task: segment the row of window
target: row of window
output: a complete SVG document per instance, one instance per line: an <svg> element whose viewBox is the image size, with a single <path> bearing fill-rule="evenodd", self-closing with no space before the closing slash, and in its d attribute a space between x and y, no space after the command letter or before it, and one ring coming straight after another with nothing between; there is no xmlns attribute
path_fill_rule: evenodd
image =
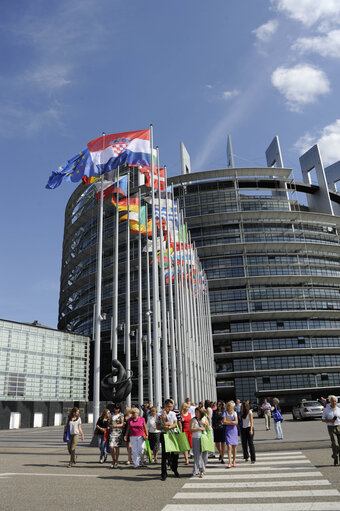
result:
<svg viewBox="0 0 340 511"><path fill-rule="evenodd" d="M234 360L233 365L230 370L239 371L251 371L255 370L278 369L306 368L309 367L323 367L340 366L340 355L327 355L303 355L291 356L269 357L261 357L253 359L251 358Z"/></svg>
<svg viewBox="0 0 340 511"><path fill-rule="evenodd" d="M299 337L295 338L262 339L232 341L232 351L236 352L239 351L277 350L284 349L305 348L328 347L340 347L340 337L317 337L313 338L303 337Z"/></svg>
<svg viewBox="0 0 340 511"><path fill-rule="evenodd" d="M309 320L301 319L295 320L285 320L263 321L248 321L232 322L223 329L225 333L229 332L231 333L255 331L280 330L292 330L325 329L340 329L340 320L332 319L311 319Z"/></svg>

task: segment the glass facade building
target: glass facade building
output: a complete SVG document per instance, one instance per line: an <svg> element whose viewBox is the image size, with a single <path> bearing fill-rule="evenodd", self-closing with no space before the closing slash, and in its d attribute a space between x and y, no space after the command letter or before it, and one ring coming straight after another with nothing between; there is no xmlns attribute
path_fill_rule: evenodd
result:
<svg viewBox="0 0 340 511"><path fill-rule="evenodd" d="M5 401L64 401L88 401L89 364L89 338L81 335L59 331L49 328L33 324L18 323L4 320L0 320L0 400Z"/></svg>
<svg viewBox="0 0 340 511"><path fill-rule="evenodd" d="M233 398L248 399L255 402L265 396L278 396L283 404L295 403L298 399L340 393L340 219L331 208L329 214L310 206L308 196L320 192L322 186L294 182L290 169L266 167L262 168L233 168L177 176L168 179L173 183L189 229L208 279L218 396L225 399ZM336 210L340 196L333 190L328 197Z"/></svg>

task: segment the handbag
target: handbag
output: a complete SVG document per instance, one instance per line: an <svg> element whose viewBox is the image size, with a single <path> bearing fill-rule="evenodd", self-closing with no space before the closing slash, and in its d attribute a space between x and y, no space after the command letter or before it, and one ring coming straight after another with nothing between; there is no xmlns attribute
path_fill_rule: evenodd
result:
<svg viewBox="0 0 340 511"><path fill-rule="evenodd" d="M164 441L165 451L168 452L178 453L180 452L177 440L177 435L168 431L164 434Z"/></svg>
<svg viewBox="0 0 340 511"><path fill-rule="evenodd" d="M178 433L176 435L177 442L179 449L180 452L189 451L191 450L190 445L187 436L184 432L181 432L177 424Z"/></svg>
<svg viewBox="0 0 340 511"><path fill-rule="evenodd" d="M212 435L210 430L208 427L208 431L203 431L200 438L201 442L201 450L202 452L206 452L206 451L214 453L215 451L215 447Z"/></svg>
<svg viewBox="0 0 340 511"><path fill-rule="evenodd" d="M65 426L64 430L63 439L64 442L68 442L70 439L70 425L68 424L69 425Z"/></svg>
<svg viewBox="0 0 340 511"><path fill-rule="evenodd" d="M272 412L272 416L275 422L283 422L283 417L280 411L280 409L279 411L275 405L275 411Z"/></svg>
<svg viewBox="0 0 340 511"><path fill-rule="evenodd" d="M150 446L150 443L148 438L146 438L144 444L144 451L148 456L149 462L152 463L152 454Z"/></svg>

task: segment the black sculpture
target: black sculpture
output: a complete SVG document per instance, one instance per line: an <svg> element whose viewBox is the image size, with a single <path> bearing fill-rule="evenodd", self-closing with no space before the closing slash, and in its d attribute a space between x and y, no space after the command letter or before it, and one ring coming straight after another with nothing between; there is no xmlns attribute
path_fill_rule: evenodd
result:
<svg viewBox="0 0 340 511"><path fill-rule="evenodd" d="M107 401L111 401L117 403L124 401L131 392L132 388L132 381L131 379L133 374L131 370L130 373L131 373L128 377L127 372L121 363L117 359L113 359L111 363L112 367L112 371L104 377L101 381L101 387L102 393ZM116 381L113 379L116 378Z"/></svg>

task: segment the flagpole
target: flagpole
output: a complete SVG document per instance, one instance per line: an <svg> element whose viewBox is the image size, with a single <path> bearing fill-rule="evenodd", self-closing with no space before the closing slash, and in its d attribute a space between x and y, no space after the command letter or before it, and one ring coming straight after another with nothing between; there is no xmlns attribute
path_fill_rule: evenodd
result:
<svg viewBox="0 0 340 511"><path fill-rule="evenodd" d="M158 194L159 216L160 247L161 271L160 280L161 284L162 326L162 348L163 370L163 380L164 398L170 398L169 377L169 369L168 348L167 329L166 290L165 286L164 263L164 241L163 236L162 213L162 206L160 184L159 150L158 145L156 148L158 183Z"/></svg>
<svg viewBox="0 0 340 511"><path fill-rule="evenodd" d="M159 313L158 309L159 297L159 283L158 274L157 251L157 229L155 215L154 171L153 156L153 127L151 123L150 128L150 152L151 160L150 164L151 168L152 192L152 251L153 257L152 274L153 292L152 296L153 310L153 341L154 375L154 392L155 406L158 411L161 409L162 401L161 363L159 345Z"/></svg>
<svg viewBox="0 0 340 511"><path fill-rule="evenodd" d="M128 377L131 376L131 336L130 331L131 327L130 323L131 319L130 314L130 210L130 173L128 173L127 188L127 220L126 243L126 319L125 326L126 324L125 333L126 359L126 369ZM131 408L131 392L127 397L126 402L127 406Z"/></svg>
<svg viewBox="0 0 340 511"><path fill-rule="evenodd" d="M190 310L189 291L190 291L188 279L189 275L188 268L188 246L187 227L184 221L183 209L181 212L182 220L182 224L185 229L184 230L183 235L185 236L184 247L184 269L185 279L184 283L185 295L185 307L187 322L187 341L188 361L189 375L188 373L190 395L194 397L195 394L193 382L192 365L192 341L191 318Z"/></svg>
<svg viewBox="0 0 340 511"><path fill-rule="evenodd" d="M94 357L93 396L93 432L98 418L99 418L100 398L100 361L101 323L102 319L101 310L102 288L102 258L103 236L103 175L101 175L101 198L99 208L98 242L97 245L97 262L96 289L95 324L95 334ZM103 133L103 147L105 142L105 133Z"/></svg>
<svg viewBox="0 0 340 511"><path fill-rule="evenodd" d="M172 270L171 243L170 245L171 231L169 228L169 218L168 195L168 189L166 185L166 218L167 240L168 260L169 282L168 288L169 304L169 330L170 336L171 358L171 394L175 402L179 408L180 404L178 402L177 379L176 352L174 328L174 318L173 295ZM174 202L172 196L172 221L174 225L175 219ZM165 185L167 182L167 170L165 165L164 170Z"/></svg>
<svg viewBox="0 0 340 511"><path fill-rule="evenodd" d="M152 313L151 310L150 287L150 270L148 238L148 206L146 202L145 206L146 210L146 248L146 269L147 291L147 309L146 313L147 321L147 345L148 367L148 389L149 399L153 403L153 381L152 348L152 338L151 317Z"/></svg>
<svg viewBox="0 0 340 511"><path fill-rule="evenodd" d="M141 193L139 188L138 193L138 202L139 206L138 213L139 226L138 241L138 343L139 347L138 354L138 392L139 404L142 405L143 403L143 397L144 392L143 383L143 349L142 345L143 331L142 301L142 263L141 240Z"/></svg>
<svg viewBox="0 0 340 511"><path fill-rule="evenodd" d="M183 403L185 399L184 393L183 382L183 370L182 347L181 322L179 289L178 276L177 246L176 223L174 220L172 231L173 232L174 252L174 258L175 262L174 275L175 304L176 330L177 352L177 364L178 370L177 374L178 388L178 393L179 403ZM176 205L177 223L178 221L178 205L176 201ZM172 184L172 195L174 199L174 189Z"/></svg>
<svg viewBox="0 0 340 511"><path fill-rule="evenodd" d="M117 179L116 204L116 208L114 238L114 261L113 296L113 314L112 337L112 360L118 359L118 332L117 334L118 326L118 275L119 253L119 187L119 165L117 171Z"/></svg>
<svg viewBox="0 0 340 511"><path fill-rule="evenodd" d="M182 355L184 359L184 374L185 394L189 396L190 390L190 386L188 364L189 364L188 341L187 318L186 310L185 305L185 288L184 281L185 277L184 258L184 245L182 251L182 239L183 235L182 230L182 225L181 212L178 216L179 220L179 238L180 260L180 269L181 273L180 278L180 285L179 289L180 293L181 315L182 348Z"/></svg>

